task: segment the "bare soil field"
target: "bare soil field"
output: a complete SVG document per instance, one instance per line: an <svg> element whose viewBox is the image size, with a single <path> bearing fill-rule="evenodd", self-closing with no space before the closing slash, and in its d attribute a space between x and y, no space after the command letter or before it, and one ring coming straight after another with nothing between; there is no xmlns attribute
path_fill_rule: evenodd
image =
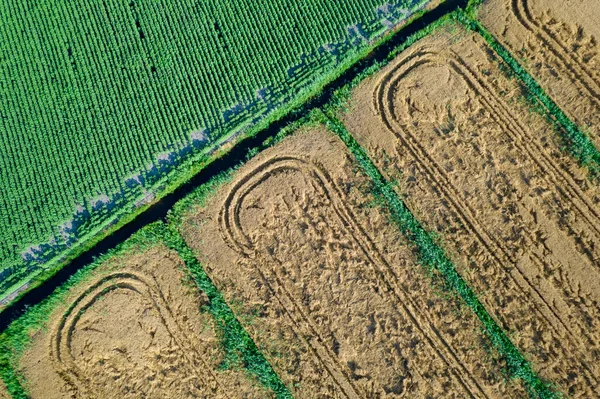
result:
<svg viewBox="0 0 600 399"><path fill-rule="evenodd" d="M340 116L348 129L365 148L387 178L398 182L398 190L411 210L427 229L439 233L457 268L482 301L541 376L557 383L562 391L572 397L596 397L600 392L600 225L599 190L586 179L587 174L559 150L555 130L539 115L531 112L519 98L521 89L500 71L497 62L481 37L467 32L462 27L451 25L416 43L380 72L361 83L352 95L348 112Z"/></svg>
<svg viewBox="0 0 600 399"><path fill-rule="evenodd" d="M217 371L222 355L210 315L199 310L207 301L190 282L183 270L185 266L181 258L161 243L149 249L112 258L94 271L92 276L70 290L64 304L53 312L47 329L39 329L32 337L32 344L20 360L20 372L24 377L26 386L32 398L46 399L71 397L82 398L226 398L264 398L269 396L262 388L258 388L243 371Z"/></svg>
<svg viewBox="0 0 600 399"><path fill-rule="evenodd" d="M600 145L600 55L597 41L600 37L600 2L592 0L488 0L481 7L479 14L480 20L493 35L511 50L531 74L539 81L542 86L567 115L589 133L596 145Z"/></svg>
<svg viewBox="0 0 600 399"><path fill-rule="evenodd" d="M208 273L282 380L297 398L381 398L385 397L504 398L527 397L523 387L506 381L500 369L502 363L485 349L489 343L481 334L481 325L469 309L460 307L455 298L442 296L432 288L431 280L416 263L414 254L380 209L372 206L368 179L357 172L358 167L339 138L321 127L306 127L254 158L235 173L232 181L222 186L202 205L193 206L184 214L181 230L183 237L195 252Z"/></svg>

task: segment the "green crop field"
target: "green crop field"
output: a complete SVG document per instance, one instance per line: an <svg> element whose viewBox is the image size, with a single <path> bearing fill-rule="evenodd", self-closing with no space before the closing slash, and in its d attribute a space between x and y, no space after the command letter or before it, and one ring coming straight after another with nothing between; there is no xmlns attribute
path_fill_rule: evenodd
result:
<svg viewBox="0 0 600 399"><path fill-rule="evenodd" d="M221 144L236 134L251 132L253 127L272 118L315 93L390 30L427 4L430 0L343 0L334 2L322 0L196 1L167 2L157 1L76 0L59 5L47 0L10 1L0 7L0 204L0 301L36 276L46 275L96 237L182 182Z"/></svg>

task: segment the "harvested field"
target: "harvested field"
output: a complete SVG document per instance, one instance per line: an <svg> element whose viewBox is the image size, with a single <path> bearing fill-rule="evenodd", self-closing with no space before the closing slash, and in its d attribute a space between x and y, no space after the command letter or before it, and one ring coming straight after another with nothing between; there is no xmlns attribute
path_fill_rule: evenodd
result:
<svg viewBox="0 0 600 399"><path fill-rule="evenodd" d="M502 362L486 349L490 344L481 334L481 326L476 317L453 297L443 297L431 287L431 278L423 273L410 247L390 224L384 211L371 205L369 180L356 172L358 167L339 138L320 127L305 127L275 146L264 151L235 172L232 180L182 213L180 229L185 240L195 252L207 272L282 380L297 398L464 397L512 398L526 397L523 386L505 381L501 370Z"/></svg>
<svg viewBox="0 0 600 399"><path fill-rule="evenodd" d="M558 388L571 397L596 397L600 392L600 220L598 188L589 183L586 172L560 151L556 131L539 115L531 112L519 98L522 92L515 81L508 80L499 69L498 62L481 37L467 32L461 26L451 25L416 43L376 75L362 82L352 94L348 112L340 116L347 128L366 149L387 178L398 182L398 190L411 210L427 229L439 233L458 270L540 375L558 384Z"/></svg>
<svg viewBox="0 0 600 399"><path fill-rule="evenodd" d="M593 0L487 0L481 7L479 17L487 29L513 52L526 68L540 83L557 104L578 124L589 133L596 146L600 145L600 56L597 41L600 37L600 25L598 24L600 12L600 2Z"/></svg>
<svg viewBox="0 0 600 399"><path fill-rule="evenodd" d="M208 301L190 282L183 270L185 266L181 258L162 244L154 244L150 248L117 256L102 264L81 282L75 285L52 313L47 328L40 328L32 334L32 343L18 362L19 372L23 377L28 392L32 398L177 398L201 397L220 398L263 398L271 396L250 379L244 371L218 371L222 357L219 343L210 314L199 311Z"/></svg>

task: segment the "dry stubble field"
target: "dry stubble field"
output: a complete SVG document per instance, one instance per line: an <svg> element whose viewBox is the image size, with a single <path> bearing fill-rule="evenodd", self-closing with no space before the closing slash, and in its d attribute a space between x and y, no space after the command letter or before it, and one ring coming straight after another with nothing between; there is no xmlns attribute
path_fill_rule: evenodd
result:
<svg viewBox="0 0 600 399"><path fill-rule="evenodd" d="M459 298L442 289L420 264L415 243L408 240L391 220L389 207L374 195L374 185L340 137L313 121L247 161L197 202L187 201L169 222L182 238L285 388L280 397L311 398L535 398L521 379L509 379L503 357L492 345L478 316ZM399 56L353 89L346 107L336 115L426 230L434 233L461 276L539 376L567 397L590 398L600 396L600 193L597 182L564 151L558 128L542 115L532 111L524 85L506 75L506 68L482 37L450 21L404 50ZM160 240L109 258L61 295L43 325L29 331L30 342L14 363L22 384L31 398L154 398L211 397L267 398L277 396L248 372L250 364L224 369L224 336L207 310L212 300L193 283L180 251L167 248ZM600 34L592 16L599 6L589 0L489 0L478 13L483 24L520 59L556 103L598 143L600 100L596 42L590 36ZM0 398L5 399L5 387L0 384Z"/></svg>
<svg viewBox="0 0 600 399"><path fill-rule="evenodd" d="M259 312L255 322L244 326L260 347L266 347L265 355L296 398L453 397L523 397L522 386L507 384L497 363L492 363L476 317L451 298L445 298L432 290L430 279L420 270L413 253L378 208L369 207L368 178L356 173L357 167L341 140L321 127L303 130L263 153L236 172L232 182L226 185L203 207L191 208L181 228L182 235L190 247L195 250L209 275L228 300L242 303L240 314Z"/></svg>
<svg viewBox="0 0 600 399"><path fill-rule="evenodd" d="M597 41L600 37L600 2L592 0L488 0L482 5L479 15L482 22L493 35L509 48L571 119L588 131L596 146L600 145L600 62L599 49Z"/></svg>
<svg viewBox="0 0 600 399"><path fill-rule="evenodd" d="M561 390L577 397L594 397L599 393L600 363L600 234L599 189L587 179L587 173L559 150L554 129L542 116L531 112L519 96L522 90L515 81L506 79L498 67L498 62L481 37L454 26L439 31L416 44L378 74L364 81L352 95L349 112L340 116L348 129L367 150L388 179L399 181L398 191L416 216L430 230L440 234L458 270L476 292L487 308L543 377L558 384Z"/></svg>

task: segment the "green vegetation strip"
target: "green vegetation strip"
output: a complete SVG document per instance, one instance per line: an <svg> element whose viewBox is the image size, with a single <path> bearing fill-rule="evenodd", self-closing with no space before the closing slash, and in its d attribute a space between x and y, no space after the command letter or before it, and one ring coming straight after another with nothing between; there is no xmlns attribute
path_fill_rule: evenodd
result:
<svg viewBox="0 0 600 399"><path fill-rule="evenodd" d="M245 330L225 301L222 294L214 285L193 253L173 225L161 227L161 236L166 245L171 249L177 251L186 264L199 288L206 294L209 299L208 310L213 317L221 334L222 346L225 352L225 358L222 365L222 369L239 368L244 368L254 376L268 389L272 391L281 399L293 397Z"/></svg>
<svg viewBox="0 0 600 399"><path fill-rule="evenodd" d="M374 195L384 201L390 212L392 220L400 229L409 241L413 243L417 252L419 263L429 271L440 274L445 286L453 292L459 295L474 312L482 323L485 331L506 362L507 368L511 377L523 379L531 397L544 399L561 398L560 394L553 391L549 384L541 380L532 369L531 365L523 356L488 312L472 290L458 273L452 263L430 233L425 230L398 196L393 187L383 176L364 151L344 126L335 116L333 109L328 109L323 116L323 122L342 139L371 180L374 186Z"/></svg>
<svg viewBox="0 0 600 399"><path fill-rule="evenodd" d="M29 397L26 391L24 377L18 373L18 360L29 346L31 342L31 333L47 327L49 317L55 307L63 303L69 290L78 284L86 281L94 269L112 257L130 250L139 251L162 242L170 249L178 252L188 268L198 288L206 294L210 301L206 309L213 317L221 340L221 344L225 354L221 369L245 369L261 383L265 388L274 392L277 398L293 398L289 392L237 319L188 247L180 236L173 228L157 222L141 230L117 248L104 255L78 272L65 284L58 289L42 303L32 308L23 316L12 323L0 336L0 376L12 397L16 399L25 399ZM228 178L223 174L217 181Z"/></svg>
<svg viewBox="0 0 600 399"><path fill-rule="evenodd" d="M511 69L513 75L526 86L529 92L529 100L535 104L541 103L554 123L564 143L564 150L571 154L577 161L581 165L588 168L592 178L596 179L600 178L600 153L586 133L570 120L562 110L547 94L539 84L517 61L512 55L475 17L479 1L474 1L469 6L466 12L460 11L453 14L454 18L468 29L481 35L487 43Z"/></svg>

